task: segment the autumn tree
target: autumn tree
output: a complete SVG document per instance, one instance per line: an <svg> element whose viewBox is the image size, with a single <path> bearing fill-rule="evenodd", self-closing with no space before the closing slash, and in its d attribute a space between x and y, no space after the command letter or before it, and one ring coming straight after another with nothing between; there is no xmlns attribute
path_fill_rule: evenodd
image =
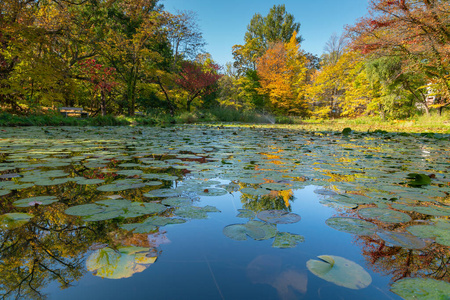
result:
<svg viewBox="0 0 450 300"><path fill-rule="evenodd" d="M441 106L450 105L450 83L449 79L450 67L449 61L450 57L450 50L448 46L450 42L450 2L441 0L371 0L369 10L369 17L362 18L356 25L348 28L353 40L353 47L377 58L385 56L400 59L401 72L412 74L422 73L432 89L442 96L443 100ZM410 87L416 93L425 95L423 87L419 85ZM415 100L428 110L426 96Z"/></svg>
<svg viewBox="0 0 450 300"><path fill-rule="evenodd" d="M294 16L286 11L284 3L283 5L274 5L270 10L267 16L263 17L260 13L255 14L247 27L247 31L244 37L245 45L235 45L233 48L233 54L235 61L235 65L243 74L248 68L255 70L257 59L262 56L271 45L278 42L287 43L290 41L294 33L298 33L300 28L300 23L296 22ZM303 40L301 36L297 35L296 34L295 39L299 43Z"/></svg>
<svg viewBox="0 0 450 300"><path fill-rule="evenodd" d="M89 81L92 85L94 94L99 93L100 97L99 105L102 116L105 116L107 113L107 96L112 90L113 86L118 85L114 78L115 72L115 68L107 67L98 63L95 59L89 59L84 61L79 64L81 71L87 76Z"/></svg>
<svg viewBox="0 0 450 300"><path fill-rule="evenodd" d="M268 95L272 106L273 110L280 113L294 114L296 115L305 114L306 106L304 102L304 91L306 75L306 58L300 51L296 36L295 30L290 41L285 44L281 42L275 44L267 50L265 54L258 60L257 70L260 77L261 85L260 92Z"/></svg>
<svg viewBox="0 0 450 300"><path fill-rule="evenodd" d="M199 97L208 95L213 92L217 82L221 76L218 72L220 68L218 65L211 62L206 62L204 66L198 62L184 61L179 76L175 80L176 84L183 90L186 92L186 110L191 112L191 105L193 101Z"/></svg>

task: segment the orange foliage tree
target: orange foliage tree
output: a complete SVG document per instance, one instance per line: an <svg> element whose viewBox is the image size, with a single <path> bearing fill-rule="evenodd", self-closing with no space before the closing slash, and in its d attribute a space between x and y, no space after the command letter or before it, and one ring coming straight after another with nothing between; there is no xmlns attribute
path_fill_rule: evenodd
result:
<svg viewBox="0 0 450 300"><path fill-rule="evenodd" d="M307 60L300 48L296 36L295 31L290 41L287 44L280 42L273 44L257 62L257 71L260 78L261 87L258 92L269 96L271 107L275 112L298 115L302 115L306 114L306 105L304 99L304 88L306 84Z"/></svg>

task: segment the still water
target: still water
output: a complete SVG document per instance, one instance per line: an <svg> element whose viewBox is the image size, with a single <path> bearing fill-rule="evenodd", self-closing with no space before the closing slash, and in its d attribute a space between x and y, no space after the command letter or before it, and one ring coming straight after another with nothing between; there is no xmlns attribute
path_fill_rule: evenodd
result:
<svg viewBox="0 0 450 300"><path fill-rule="evenodd" d="M449 137L411 134L307 132L291 127L233 127L192 125L167 128L142 127L62 128L3 128L0 134L0 294L6 299L358 299L449 299L450 217L450 146Z"/></svg>

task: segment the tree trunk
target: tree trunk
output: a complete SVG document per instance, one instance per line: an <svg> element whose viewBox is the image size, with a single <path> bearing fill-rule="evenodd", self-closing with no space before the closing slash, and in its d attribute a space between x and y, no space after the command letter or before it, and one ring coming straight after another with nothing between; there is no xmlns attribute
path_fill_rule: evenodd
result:
<svg viewBox="0 0 450 300"><path fill-rule="evenodd" d="M106 98L105 93L102 89L101 92L101 101L100 99L101 112L102 116L106 116L107 113L106 108Z"/></svg>

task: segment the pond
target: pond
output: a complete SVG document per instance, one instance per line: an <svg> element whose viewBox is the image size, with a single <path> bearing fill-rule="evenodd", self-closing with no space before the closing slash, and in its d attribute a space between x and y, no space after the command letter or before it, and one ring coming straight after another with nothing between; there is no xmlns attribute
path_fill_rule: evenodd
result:
<svg viewBox="0 0 450 300"><path fill-rule="evenodd" d="M450 137L441 135L374 132L309 132L294 127L256 126L185 125L173 127L59 127L1 128L0 133L0 293L4 299L376 299L449 299L450 291L450 174Z"/></svg>

